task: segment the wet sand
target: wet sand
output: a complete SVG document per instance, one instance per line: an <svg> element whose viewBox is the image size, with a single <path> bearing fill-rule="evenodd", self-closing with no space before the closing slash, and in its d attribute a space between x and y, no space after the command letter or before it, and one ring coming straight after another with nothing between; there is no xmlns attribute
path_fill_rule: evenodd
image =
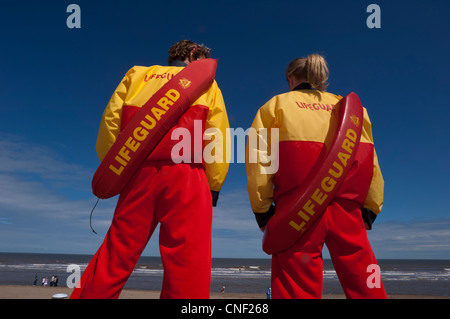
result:
<svg viewBox="0 0 450 319"><path fill-rule="evenodd" d="M65 287L53 287L31 286L0 285L0 299L52 299L52 296L59 294L64 294L70 296L73 289ZM124 289L118 299L159 299L160 291L144 290L140 290ZM210 299L266 299L266 294L248 293L228 293L212 292ZM389 299L450 299L449 297L418 295L389 295ZM345 299L345 296L340 294L328 294L323 296L323 299Z"/></svg>

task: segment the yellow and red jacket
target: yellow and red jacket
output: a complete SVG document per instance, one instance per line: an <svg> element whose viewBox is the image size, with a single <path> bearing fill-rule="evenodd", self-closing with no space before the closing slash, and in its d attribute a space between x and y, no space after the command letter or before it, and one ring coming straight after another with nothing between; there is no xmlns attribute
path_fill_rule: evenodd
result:
<svg viewBox="0 0 450 319"><path fill-rule="evenodd" d="M257 213L268 213L272 204L284 196L290 196L302 184L321 153L328 130L333 107L343 97L316 90L307 89L291 91L287 93L275 96L259 109L253 122L252 126L257 131L261 128L279 128L278 170L275 174L261 175L261 164L259 160L255 163L247 163L248 190L252 209L256 216L263 217ZM363 130L359 147L355 159L354 167L347 176L335 199L346 199L358 202L360 206L371 210L376 214L380 213L383 203L384 182L374 147L370 120L366 109L364 108ZM267 138L268 152L271 152L271 141Z"/></svg>
<svg viewBox="0 0 450 319"><path fill-rule="evenodd" d="M210 88L198 98L168 133L164 137L148 157L148 160L163 161L170 161L172 147L181 141L171 139L172 131L177 128L187 128L191 135L191 151L192 163L197 163L199 158L203 158L203 154L195 154L194 151L203 152L203 147L213 141L217 142L214 147L217 152L217 145L223 145L223 162L217 161L210 163L202 161L211 191L219 192L225 180L228 170L228 164L225 157L226 143L228 143L226 136L229 125L227 114L222 94L215 80ZM136 113L147 101L157 91L183 68L178 66L163 66L155 65L149 67L135 66L128 71L114 92L102 116L96 146L97 153L100 160L104 158L122 130L129 122ZM201 137L202 141L194 141L194 120L201 121L202 125ZM213 134L214 138L203 141L203 132L210 127L219 130L221 134ZM202 147L194 147L194 143L202 143ZM215 139L223 139L221 143Z"/></svg>

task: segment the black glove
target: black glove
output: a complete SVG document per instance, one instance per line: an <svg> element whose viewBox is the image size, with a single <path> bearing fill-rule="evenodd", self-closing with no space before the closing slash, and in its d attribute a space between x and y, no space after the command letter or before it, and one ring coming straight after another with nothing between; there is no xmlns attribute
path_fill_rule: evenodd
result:
<svg viewBox="0 0 450 319"><path fill-rule="evenodd" d="M366 225L366 229L369 230L373 229L372 228L372 224L374 223L377 216L376 214L369 209L365 208L362 208L361 211L363 220Z"/></svg>
<svg viewBox="0 0 450 319"><path fill-rule="evenodd" d="M275 205L272 204L269 209L266 213L254 213L255 215L255 217L259 227L262 228L265 226L270 219L275 213Z"/></svg>
<svg viewBox="0 0 450 319"><path fill-rule="evenodd" d="M212 202L212 206L215 207L216 207L219 195L219 192L217 191L212 191L211 189Z"/></svg>

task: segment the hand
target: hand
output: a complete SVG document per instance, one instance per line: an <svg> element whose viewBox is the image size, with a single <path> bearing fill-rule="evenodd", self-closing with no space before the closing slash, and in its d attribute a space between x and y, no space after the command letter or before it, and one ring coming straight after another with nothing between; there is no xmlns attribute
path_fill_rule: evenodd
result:
<svg viewBox="0 0 450 319"><path fill-rule="evenodd" d="M262 232L263 231L264 232L266 225L269 220L275 213L275 206L276 205L272 204L269 209L266 213L254 213L255 215L256 220Z"/></svg>
<svg viewBox="0 0 450 319"><path fill-rule="evenodd" d="M372 210L365 208L361 208L362 218L364 222L366 230L371 230L372 228L372 226L377 216L376 214L371 211Z"/></svg>

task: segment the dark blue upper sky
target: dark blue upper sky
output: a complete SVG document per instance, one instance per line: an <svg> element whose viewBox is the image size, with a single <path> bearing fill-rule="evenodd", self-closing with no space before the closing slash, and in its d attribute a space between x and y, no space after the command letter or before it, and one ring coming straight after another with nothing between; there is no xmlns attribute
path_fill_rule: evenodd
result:
<svg viewBox="0 0 450 319"><path fill-rule="evenodd" d="M448 102L450 98L448 79L449 66L450 5L447 1L225 1L75 1L0 1L0 68L2 76L0 83L0 145L3 149L0 161L0 237L15 244L0 244L0 250L93 253L104 232L92 239L86 218L93 204L89 181L99 162L94 149L101 114L115 88L127 70L134 65L166 64L168 48L175 42L187 38L211 47L213 57L219 60L216 79L223 93L232 127L248 129L258 108L274 95L288 91L283 71L292 59L314 53L324 54L331 71L329 91L341 95L354 91L359 95L372 120L375 143L385 181L385 206L370 234L377 254L387 257L450 258L450 222L446 197L449 192L449 120ZM215 213L215 225L213 231L216 256L260 256L260 234L253 219L246 193L245 164L232 164ZM81 29L69 29L66 25L67 5L77 3L81 9ZM381 29L371 29L366 26L367 7L372 2L381 7ZM98 229L106 231L114 205L109 201L97 213ZM235 239L249 243L236 251L232 245ZM47 229L57 229L53 239L44 239ZM147 254L158 254L155 248L150 247ZM249 229L239 227L244 220ZM235 205L227 208L227 201L232 201Z"/></svg>

